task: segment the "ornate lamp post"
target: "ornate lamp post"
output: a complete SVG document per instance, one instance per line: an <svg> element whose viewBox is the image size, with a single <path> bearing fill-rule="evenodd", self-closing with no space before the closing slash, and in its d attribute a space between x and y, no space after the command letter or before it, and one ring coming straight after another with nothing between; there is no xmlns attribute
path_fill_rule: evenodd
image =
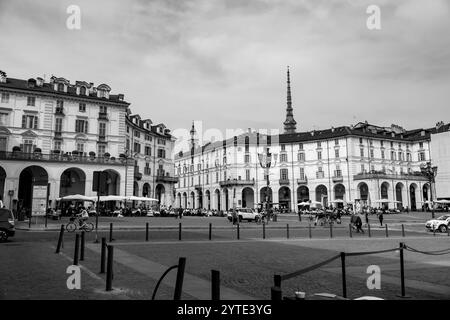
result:
<svg viewBox="0 0 450 320"><path fill-rule="evenodd" d="M434 209L435 211L433 200L433 186L435 182L435 178L437 174L437 166L432 166L430 161L425 163L423 163L420 167L420 169L422 173L428 180L430 184L430 200L432 208L432 216L433 220L435 218L435 214Z"/></svg>
<svg viewBox="0 0 450 320"><path fill-rule="evenodd" d="M269 188L270 184L269 177L269 172L271 167L275 167L276 165L277 158L277 154L274 154L270 153L270 149L266 147L266 153L258 153L259 164L264 171L266 178L265 202L265 209L266 217L268 212L269 198Z"/></svg>

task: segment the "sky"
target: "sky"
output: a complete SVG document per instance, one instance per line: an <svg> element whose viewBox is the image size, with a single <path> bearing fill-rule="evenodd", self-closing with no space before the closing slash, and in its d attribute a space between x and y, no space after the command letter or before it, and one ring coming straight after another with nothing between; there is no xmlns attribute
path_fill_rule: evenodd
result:
<svg viewBox="0 0 450 320"><path fill-rule="evenodd" d="M156 123L163 123L174 131L178 128L190 128L192 121L202 121L202 129L213 128L223 131L229 128L273 128L282 130L286 106L286 67L290 66L293 107L298 131L323 129L365 121L381 126L400 125L407 129L432 127L439 121L449 122L450 68L450 1L446 0L236 0L121 0L0 0L0 67L9 77L26 79L45 75L47 80L53 75L67 78L72 84L77 80L109 84L113 94L123 93L133 112ZM66 9L71 5L78 5L81 11L81 29L69 30L65 24L69 16ZM365 11L370 4L380 7L381 30L368 30L366 23L370 15Z"/></svg>

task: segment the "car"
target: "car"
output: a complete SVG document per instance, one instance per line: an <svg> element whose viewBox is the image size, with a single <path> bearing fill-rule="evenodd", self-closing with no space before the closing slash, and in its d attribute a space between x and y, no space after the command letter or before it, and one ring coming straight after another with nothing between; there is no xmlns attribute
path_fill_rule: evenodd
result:
<svg viewBox="0 0 450 320"><path fill-rule="evenodd" d="M261 214L257 213L254 209L246 208L236 208L236 213L238 217L240 222L243 220L252 221L257 221L261 219ZM231 211L227 213L227 218L231 223L232 219L232 211Z"/></svg>
<svg viewBox="0 0 450 320"><path fill-rule="evenodd" d="M435 230L441 232L447 232L448 229L450 224L450 216L449 214L438 217L437 219L433 219L426 222L425 226L429 231Z"/></svg>
<svg viewBox="0 0 450 320"><path fill-rule="evenodd" d="M10 209L2 208L0 210L0 242L6 242L9 237L13 237L15 233L15 225L14 216Z"/></svg>

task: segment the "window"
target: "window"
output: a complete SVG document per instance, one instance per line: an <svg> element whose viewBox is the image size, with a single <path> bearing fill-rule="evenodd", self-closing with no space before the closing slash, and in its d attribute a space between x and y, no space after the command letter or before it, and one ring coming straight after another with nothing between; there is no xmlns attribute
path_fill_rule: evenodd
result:
<svg viewBox="0 0 450 320"><path fill-rule="evenodd" d="M375 166L373 165L371 165L371 171L374 172L375 170Z"/></svg>
<svg viewBox="0 0 450 320"><path fill-rule="evenodd" d="M227 158L225 157L223 157L223 163L225 166L227 162Z"/></svg>
<svg viewBox="0 0 450 320"><path fill-rule="evenodd" d="M384 159L385 159L385 152L383 149L381 152L381 158Z"/></svg>
<svg viewBox="0 0 450 320"><path fill-rule="evenodd" d="M127 133L129 133L129 129L130 129L127 125Z"/></svg>
<svg viewBox="0 0 450 320"><path fill-rule="evenodd" d="M364 149L362 148L360 148L360 156L363 157L364 157Z"/></svg>
<svg viewBox="0 0 450 320"><path fill-rule="evenodd" d="M206 177L206 184L209 184L209 174L207 174Z"/></svg>
<svg viewBox="0 0 450 320"><path fill-rule="evenodd" d="M61 151L61 145L62 147L61 141L54 141L54 150L57 150Z"/></svg>
<svg viewBox="0 0 450 320"><path fill-rule="evenodd" d="M151 147L149 146L145 146L145 155L147 156L151 156Z"/></svg>
<svg viewBox="0 0 450 320"><path fill-rule="evenodd" d="M100 122L99 125L99 136L104 137L106 136L106 123L102 122Z"/></svg>
<svg viewBox="0 0 450 320"><path fill-rule="evenodd" d="M285 144L281 144L281 151L286 151L286 145Z"/></svg>
<svg viewBox="0 0 450 320"><path fill-rule="evenodd" d="M305 153L303 152L299 152L301 153L298 153L297 157L298 161L305 161Z"/></svg>
<svg viewBox="0 0 450 320"><path fill-rule="evenodd" d="M363 139L361 138L359 138L359 143L362 144L363 143Z"/></svg>
<svg viewBox="0 0 450 320"><path fill-rule="evenodd" d="M323 152L319 151L318 150L317 155L318 160L321 160L322 158L322 153Z"/></svg>
<svg viewBox="0 0 450 320"><path fill-rule="evenodd" d="M134 132L134 137L139 138L140 138L140 132L136 130Z"/></svg>
<svg viewBox="0 0 450 320"><path fill-rule="evenodd" d="M369 140L369 145L372 146L373 146L373 141L371 140Z"/></svg>
<svg viewBox="0 0 450 320"><path fill-rule="evenodd" d="M386 168L383 164L382 168L382 172L385 173L386 172Z"/></svg>
<svg viewBox="0 0 450 320"><path fill-rule="evenodd" d="M299 143L299 150L303 150L303 143Z"/></svg>
<svg viewBox="0 0 450 320"><path fill-rule="evenodd" d="M288 169L280 169L280 179L283 180L288 180Z"/></svg>
<svg viewBox="0 0 450 320"><path fill-rule="evenodd" d="M321 142L317 142L317 148L321 148Z"/></svg>
<svg viewBox="0 0 450 320"><path fill-rule="evenodd" d="M7 126L8 126L8 118L9 114L7 113L5 113L1 112L0 115L0 125Z"/></svg>
<svg viewBox="0 0 450 320"><path fill-rule="evenodd" d="M419 144L419 148L422 149L423 147L423 142L420 142Z"/></svg>
<svg viewBox="0 0 450 320"><path fill-rule="evenodd" d="M99 157L103 157L103 156L106 152L106 146L101 144L97 146L98 155Z"/></svg>
<svg viewBox="0 0 450 320"><path fill-rule="evenodd" d="M305 180L305 172L303 167L301 167L300 170L300 178L301 180Z"/></svg>
<svg viewBox="0 0 450 320"><path fill-rule="evenodd" d="M107 112L107 107L102 105L100 105L99 109L99 113L106 114Z"/></svg>
<svg viewBox="0 0 450 320"><path fill-rule="evenodd" d="M419 152L419 157L418 155L419 161L425 161L426 160L425 156L425 152Z"/></svg>
<svg viewBox="0 0 450 320"><path fill-rule="evenodd" d="M403 153L399 151L398 154L398 159L401 161L403 161Z"/></svg>
<svg viewBox="0 0 450 320"><path fill-rule="evenodd" d="M411 153L407 153L407 160L408 162L412 161Z"/></svg>
<svg viewBox="0 0 450 320"><path fill-rule="evenodd" d="M77 119L75 125L75 132L80 133L87 133L88 131L88 121L86 120Z"/></svg>
<svg viewBox="0 0 450 320"><path fill-rule="evenodd" d="M197 170L200 171L201 169L201 164L197 164Z"/></svg>
<svg viewBox="0 0 450 320"><path fill-rule="evenodd" d="M86 104L84 103L79 103L79 112L86 112Z"/></svg>
<svg viewBox="0 0 450 320"><path fill-rule="evenodd" d="M145 136L145 140L148 141L152 141L152 137L150 135L146 134Z"/></svg>
<svg viewBox="0 0 450 320"><path fill-rule="evenodd" d="M165 145L166 143L165 139L158 139L158 144Z"/></svg>
<svg viewBox="0 0 450 320"><path fill-rule="evenodd" d="M381 147L385 146L384 145L384 141L382 139L380 142Z"/></svg>
<svg viewBox="0 0 450 320"><path fill-rule="evenodd" d="M361 173L365 173L365 168L364 164L361 164Z"/></svg>
<svg viewBox="0 0 450 320"><path fill-rule="evenodd" d="M396 156L395 151L391 151L391 160L396 160Z"/></svg>
<svg viewBox="0 0 450 320"><path fill-rule="evenodd" d="M318 171L316 173L316 177L317 179L321 179L324 178L324 174L323 169L322 167L318 167Z"/></svg>
<svg viewBox="0 0 450 320"><path fill-rule="evenodd" d="M339 149L335 149L335 158L339 158L340 157L339 153Z"/></svg>
<svg viewBox="0 0 450 320"><path fill-rule="evenodd" d="M136 153L140 153L141 146L138 142L134 142L134 152Z"/></svg>
<svg viewBox="0 0 450 320"><path fill-rule="evenodd" d="M245 155L244 159L245 157L245 163L248 163L246 164L250 163L250 155Z"/></svg>
<svg viewBox="0 0 450 320"><path fill-rule="evenodd" d="M55 131L59 133L63 132L62 131L62 118L56 118L55 123Z"/></svg>
<svg viewBox="0 0 450 320"><path fill-rule="evenodd" d="M151 175L151 171L150 164L151 163L147 162L145 164L144 170L144 174L147 175Z"/></svg>
<svg viewBox="0 0 450 320"><path fill-rule="evenodd" d="M84 151L84 143L78 143L76 144L77 146L77 151L81 153L85 152Z"/></svg>
<svg viewBox="0 0 450 320"><path fill-rule="evenodd" d="M29 96L27 98L27 106L35 106L35 97Z"/></svg>
<svg viewBox="0 0 450 320"><path fill-rule="evenodd" d="M56 103L56 108L62 110L64 106L64 101L62 100L57 100Z"/></svg>
<svg viewBox="0 0 450 320"><path fill-rule="evenodd" d="M342 172L339 165L336 165L335 176L338 177L342 177Z"/></svg>
<svg viewBox="0 0 450 320"><path fill-rule="evenodd" d="M128 139L126 139L126 150L130 150L130 140Z"/></svg>
<svg viewBox="0 0 450 320"><path fill-rule="evenodd" d="M158 158L165 158L165 150L163 149L158 149Z"/></svg>
<svg viewBox="0 0 450 320"><path fill-rule="evenodd" d="M216 184L218 182L219 178L219 172L216 172Z"/></svg>
<svg viewBox="0 0 450 320"><path fill-rule="evenodd" d="M31 153L33 152L35 147L34 142L33 140L29 140L27 139L23 141L23 148L22 148L24 153Z"/></svg>
<svg viewBox="0 0 450 320"><path fill-rule="evenodd" d="M374 158L374 150L372 149L370 149L370 157L373 158Z"/></svg>
<svg viewBox="0 0 450 320"><path fill-rule="evenodd" d="M280 161L283 162L287 162L287 154L281 154L280 157Z"/></svg>
<svg viewBox="0 0 450 320"><path fill-rule="evenodd" d="M80 95L86 95L86 87L80 87Z"/></svg>
<svg viewBox="0 0 450 320"><path fill-rule="evenodd" d="M339 145L339 139L335 139L335 145Z"/></svg>
<svg viewBox="0 0 450 320"><path fill-rule="evenodd" d="M57 91L62 92L64 92L64 84L60 83L59 83L57 87Z"/></svg>
<svg viewBox="0 0 450 320"><path fill-rule="evenodd" d="M393 147L393 142L391 140L390 145L392 149Z"/></svg>
<svg viewBox="0 0 450 320"><path fill-rule="evenodd" d="M33 129L37 129L38 127L38 117L33 115L23 115L22 118L22 128Z"/></svg>
<svg viewBox="0 0 450 320"><path fill-rule="evenodd" d="M250 175L250 170L247 169L246 172L246 180L251 180Z"/></svg>
<svg viewBox="0 0 450 320"><path fill-rule="evenodd" d="M5 93L4 91L1 95L1 102L4 103L8 103L9 101L9 93Z"/></svg>

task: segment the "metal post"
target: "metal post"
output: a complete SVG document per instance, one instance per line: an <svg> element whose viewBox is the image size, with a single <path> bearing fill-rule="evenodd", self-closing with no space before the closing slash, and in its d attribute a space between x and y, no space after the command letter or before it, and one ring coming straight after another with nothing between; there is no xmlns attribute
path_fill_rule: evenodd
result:
<svg viewBox="0 0 450 320"><path fill-rule="evenodd" d="M150 240L149 239L149 224L150 223L146 222L146 241Z"/></svg>
<svg viewBox="0 0 450 320"><path fill-rule="evenodd" d="M282 299L282 293L281 288L277 287L271 287L271 300L277 301L281 301Z"/></svg>
<svg viewBox="0 0 450 320"><path fill-rule="evenodd" d="M112 289L113 269L113 258L114 246L110 245L108 245L107 248L108 252L107 263L106 284L106 291L111 291Z"/></svg>
<svg viewBox="0 0 450 320"><path fill-rule="evenodd" d="M61 246L63 241L64 229L64 225L61 225L60 232L57 245L56 252L54 253L60 253Z"/></svg>
<svg viewBox="0 0 450 320"><path fill-rule="evenodd" d="M371 231L370 224L368 224L368 231L369 239L371 236Z"/></svg>
<svg viewBox="0 0 450 320"><path fill-rule="evenodd" d="M349 235L351 239L352 237L352 226L353 225L349 224Z"/></svg>
<svg viewBox="0 0 450 320"><path fill-rule="evenodd" d="M346 273L345 256L345 252L341 252L340 254L341 256L341 260L342 278L342 285L343 297L346 298L347 298L347 294L346 279Z"/></svg>
<svg viewBox="0 0 450 320"><path fill-rule="evenodd" d="M265 223L263 221L263 239L267 238L266 237Z"/></svg>
<svg viewBox="0 0 450 320"><path fill-rule="evenodd" d="M180 242L182 239L182 225L183 224L179 223L179 233L178 238Z"/></svg>
<svg viewBox="0 0 450 320"><path fill-rule="evenodd" d="M185 266L186 262L186 258L184 257L180 257L179 260L177 272L176 282L174 296L174 300L181 300L182 289L184 276Z"/></svg>
<svg viewBox="0 0 450 320"><path fill-rule="evenodd" d="M275 276L274 274L274 286L277 287L281 287L281 275L276 274Z"/></svg>
<svg viewBox="0 0 450 320"><path fill-rule="evenodd" d="M113 237L113 223L110 223L110 229L109 238L109 242L112 242L114 240Z"/></svg>
<svg viewBox="0 0 450 320"><path fill-rule="evenodd" d="M100 272L101 274L105 273L105 269L106 255L107 246L106 242L106 238L104 237L102 237L101 244L101 261Z"/></svg>
<svg viewBox="0 0 450 320"><path fill-rule="evenodd" d="M209 240L212 240L212 225L213 224L209 223Z"/></svg>
<svg viewBox="0 0 450 320"><path fill-rule="evenodd" d="M404 264L404 243L400 243L400 262L401 288L401 297L406 298L408 298L405 293L405 283Z"/></svg>
<svg viewBox="0 0 450 320"><path fill-rule="evenodd" d="M216 270L211 270L211 274L212 288L211 297L213 301L219 301L220 299L220 272Z"/></svg>
<svg viewBox="0 0 450 320"><path fill-rule="evenodd" d="M81 233L81 244L80 257L80 261L84 261L85 242L85 233L83 230Z"/></svg>
<svg viewBox="0 0 450 320"><path fill-rule="evenodd" d="M289 224L286 225L287 239L289 239Z"/></svg>
<svg viewBox="0 0 450 320"><path fill-rule="evenodd" d="M385 224L385 229L386 237L389 237L388 230L388 226L389 225Z"/></svg>
<svg viewBox="0 0 450 320"><path fill-rule="evenodd" d="M73 265L78 265L79 259L79 248L80 240L80 236L77 232L75 239L75 243L74 256Z"/></svg>
<svg viewBox="0 0 450 320"><path fill-rule="evenodd" d="M330 225L330 238L333 238L333 230L331 222Z"/></svg>
<svg viewBox="0 0 450 320"><path fill-rule="evenodd" d="M237 227L237 239L240 240L240 225L238 222Z"/></svg>
<svg viewBox="0 0 450 320"><path fill-rule="evenodd" d="M312 238L311 224L310 223L308 227L309 231L309 238Z"/></svg>
<svg viewBox="0 0 450 320"><path fill-rule="evenodd" d="M404 224L402 224L402 237L405 237L405 233Z"/></svg>

